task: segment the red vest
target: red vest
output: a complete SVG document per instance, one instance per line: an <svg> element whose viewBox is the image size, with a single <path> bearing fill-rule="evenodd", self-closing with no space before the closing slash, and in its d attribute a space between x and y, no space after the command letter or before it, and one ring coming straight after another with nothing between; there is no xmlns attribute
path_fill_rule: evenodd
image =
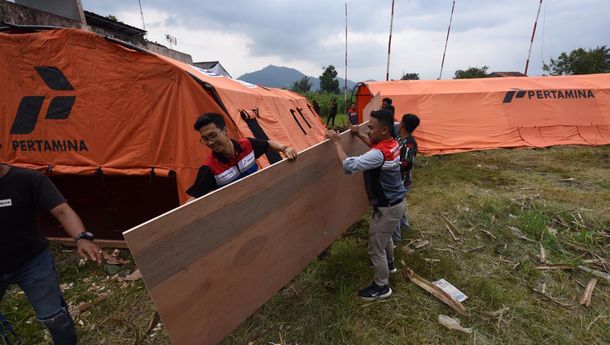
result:
<svg viewBox="0 0 610 345"><path fill-rule="evenodd" d="M238 150L236 158L234 158L224 162L219 159L216 154L210 155L206 163L214 177L218 186L220 187L228 184L246 176L258 170L254 151L250 142L248 139L238 139L237 142L242 151Z"/></svg>

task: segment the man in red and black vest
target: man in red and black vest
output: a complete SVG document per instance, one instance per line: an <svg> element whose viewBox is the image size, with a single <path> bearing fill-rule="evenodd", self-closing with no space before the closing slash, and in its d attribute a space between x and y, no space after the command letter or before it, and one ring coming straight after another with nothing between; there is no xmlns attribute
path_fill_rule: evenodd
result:
<svg viewBox="0 0 610 345"><path fill-rule="evenodd" d="M193 185L185 192L190 196L187 203L223 186L227 185L255 172L259 169L255 160L270 150L283 153L289 159L294 161L297 157L296 151L292 148L273 141L261 140L252 138L236 139L229 138L223 117L216 113L204 113L195 122L194 129L200 133L201 137L200 141L213 151L204 164L200 167Z"/></svg>
<svg viewBox="0 0 610 345"><path fill-rule="evenodd" d="M363 172L365 186L370 204L373 208L373 213L370 220L369 228L368 253L374 269L374 282L369 286L359 291L357 295L366 300L373 300L390 296L392 291L389 285L389 273L397 271L394 262L394 253L392 235L401 218L405 211L405 203L404 198L406 191L401 178L400 165L400 148L394 137L394 120L393 113L386 109L371 112L366 135L359 133L356 129L351 132L364 141L372 149L360 156L352 157L347 156L341 144L339 134L334 131L328 131L327 135L335 146L337 155L343 166L345 173L349 175L355 172Z"/></svg>

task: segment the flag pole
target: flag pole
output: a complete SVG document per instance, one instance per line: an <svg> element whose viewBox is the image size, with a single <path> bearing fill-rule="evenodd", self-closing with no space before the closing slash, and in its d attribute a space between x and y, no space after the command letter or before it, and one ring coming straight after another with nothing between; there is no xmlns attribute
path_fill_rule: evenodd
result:
<svg viewBox="0 0 610 345"><path fill-rule="evenodd" d="M391 17L390 28L388 46L388 55L387 62L386 77L386 81L389 81L389 77L390 59L391 46L392 32L393 23L394 9L394 0L392 0L391 11Z"/></svg>
<svg viewBox="0 0 610 345"><path fill-rule="evenodd" d="M141 14L142 23L143 27L142 25L143 30L146 30L144 19L142 8L141 2L142 1L138 0L140 12Z"/></svg>
<svg viewBox="0 0 610 345"><path fill-rule="evenodd" d="M536 30L537 25L537 21L538 21L541 8L543 0L540 0L538 9L536 17L531 38L530 45L526 62L524 74L527 76L529 64L531 53L532 48Z"/></svg>
<svg viewBox="0 0 610 345"><path fill-rule="evenodd" d="M348 50L347 52L348 47L347 43L348 35L348 19L347 4L347 0L345 2L345 66L344 87L344 111L347 116L347 82L348 54Z"/></svg>
<svg viewBox="0 0 610 345"><path fill-rule="evenodd" d="M450 20L447 33L445 45L443 54L442 59L440 71L438 80L440 80L442 78L442 74L444 65L445 58L448 42L450 32L454 10L455 4L455 0L454 0L452 4L451 14L450 16Z"/></svg>

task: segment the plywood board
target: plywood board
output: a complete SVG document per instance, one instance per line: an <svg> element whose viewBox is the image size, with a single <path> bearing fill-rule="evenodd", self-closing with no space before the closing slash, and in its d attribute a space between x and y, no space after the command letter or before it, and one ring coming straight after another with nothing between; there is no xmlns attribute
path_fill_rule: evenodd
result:
<svg viewBox="0 0 610 345"><path fill-rule="evenodd" d="M178 208L124 233L124 237L143 276L145 283L174 344L217 344L293 278L324 249L366 212L368 206L361 173L346 177L330 142L326 141L300 153L297 162L283 161L193 202ZM362 142L347 132L342 134L342 141L349 155L360 154L368 149Z"/></svg>

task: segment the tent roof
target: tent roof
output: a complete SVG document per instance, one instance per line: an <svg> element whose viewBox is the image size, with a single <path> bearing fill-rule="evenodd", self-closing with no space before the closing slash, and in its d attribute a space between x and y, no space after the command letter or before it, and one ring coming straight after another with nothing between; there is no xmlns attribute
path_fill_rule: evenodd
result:
<svg viewBox="0 0 610 345"><path fill-rule="evenodd" d="M0 33L0 44L8 48L0 50L0 60L8 62L0 67L0 77L7 86L0 92L3 100L0 104L0 124L3 132L0 136L0 160L13 164L41 169L48 167L61 174L91 174L101 168L107 174L147 175L153 167L158 176L176 171L179 191L184 200L183 192L190 185L209 150L198 142L198 134L191 127L196 118L205 111L225 114L230 134L237 137L257 137L262 135L301 151L324 140L324 124L309 108L306 98L293 93L286 93L207 73L202 69L114 40L107 39L93 33L75 29L60 29L20 34ZM66 79L72 88L58 88L48 83L50 79ZM29 123L12 134L15 123ZM269 165L268 158L262 157L258 162L263 166ZM81 146L74 150L67 144Z"/></svg>
<svg viewBox="0 0 610 345"><path fill-rule="evenodd" d="M540 147L569 144L598 145L610 144L610 74L594 74L589 75L550 77L519 77L443 80L418 80L383 82L373 82L360 84L357 94L358 100L358 110L361 115L365 107L374 96L392 98L397 120L405 113L416 113L421 119L420 127L414 132L421 152L428 154L447 153L503 147Z"/></svg>

